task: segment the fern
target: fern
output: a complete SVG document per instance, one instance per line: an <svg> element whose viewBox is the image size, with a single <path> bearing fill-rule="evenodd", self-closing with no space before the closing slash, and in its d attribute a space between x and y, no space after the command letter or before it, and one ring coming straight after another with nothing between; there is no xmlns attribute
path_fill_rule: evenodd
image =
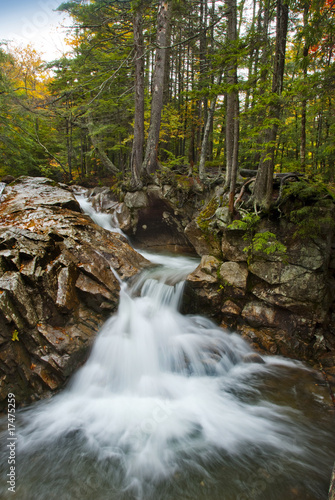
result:
<svg viewBox="0 0 335 500"><path fill-rule="evenodd" d="M243 250L248 255L247 260L248 265L249 265L255 253L262 253L266 255L270 255L276 253L282 256L286 253L287 249L285 245L278 241L275 234L268 231L262 232L256 232L256 230L260 220L259 216L253 213L246 213L241 220L236 220L227 227L230 229L238 229L244 231L243 239L249 243Z"/></svg>

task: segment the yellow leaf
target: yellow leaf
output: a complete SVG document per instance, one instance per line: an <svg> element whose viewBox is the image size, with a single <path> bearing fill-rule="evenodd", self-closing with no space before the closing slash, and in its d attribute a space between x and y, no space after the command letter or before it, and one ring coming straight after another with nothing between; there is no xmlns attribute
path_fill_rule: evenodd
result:
<svg viewBox="0 0 335 500"><path fill-rule="evenodd" d="M14 330L12 337L12 341L19 341L18 335L18 331L16 330Z"/></svg>

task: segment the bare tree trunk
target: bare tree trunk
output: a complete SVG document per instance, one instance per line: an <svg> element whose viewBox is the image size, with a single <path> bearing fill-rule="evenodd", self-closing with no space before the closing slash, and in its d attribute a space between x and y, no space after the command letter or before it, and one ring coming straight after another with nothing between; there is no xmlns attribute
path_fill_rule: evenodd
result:
<svg viewBox="0 0 335 500"><path fill-rule="evenodd" d="M136 186L140 184L140 180L143 157L144 139L144 49L143 30L142 26L143 18L142 14L143 8L142 3L141 3L134 14L133 25L134 38L135 56L135 104L134 127L134 136L131 157L131 172L132 184Z"/></svg>
<svg viewBox="0 0 335 500"><path fill-rule="evenodd" d="M238 91L236 90L237 78L237 67L236 58L234 55L226 71L226 80L228 87L227 97L226 124L226 177L225 184L229 189L229 210L232 215L234 208L234 198L236 186L236 181L238 166L239 134L238 105ZM235 53L237 48L233 46L237 39L237 15L236 0L226 0L227 22L227 39L232 45L232 49Z"/></svg>
<svg viewBox="0 0 335 500"><path fill-rule="evenodd" d="M281 109L280 96L282 92L283 81L285 61L286 43L289 9L288 4L281 0L277 0L277 15L276 38L276 43L273 78L272 83L272 104L269 111L269 116L276 120L273 126L266 130L264 138L264 148L258 169L254 191L254 199L257 204L267 210L269 210L272 201L274 162L275 145L278 131L278 124L281 114Z"/></svg>
<svg viewBox="0 0 335 500"><path fill-rule="evenodd" d="M238 168L239 141L239 102L237 92L234 101L234 124L233 128L234 132L234 141L232 155L231 172L231 176L229 190L229 211L232 215L234 211L234 199L235 193Z"/></svg>
<svg viewBox="0 0 335 500"><path fill-rule="evenodd" d="M204 131L200 156L199 169L199 176L202 181L204 180L206 175L205 172L205 163L207 155L209 140L211 125L214 115L215 108L217 97L213 97L210 107L207 114L207 118L205 126Z"/></svg>
<svg viewBox="0 0 335 500"><path fill-rule="evenodd" d="M69 175L70 179L72 179L72 154L73 156L72 147L72 129L71 114L70 112L70 116L66 118L66 132L67 152L68 167Z"/></svg>
<svg viewBox="0 0 335 500"><path fill-rule="evenodd" d="M157 26L157 44L155 66L153 78L151 110L150 123L143 167L143 172L147 174L155 173L158 165L157 156L161 121L161 116L163 105L164 73L167 44L168 27L170 20L170 4L168 0L160 0L158 9Z"/></svg>
<svg viewBox="0 0 335 500"><path fill-rule="evenodd" d="M305 97L302 99L301 120L301 131L300 154L300 162L302 171L305 171L306 165L306 122L307 104L307 100ZM307 64L308 66L307 57L308 59L309 46L307 42L305 36L305 41L303 51L303 67L304 81L307 76ZM308 16L310 5L309 1L305 4L304 11L304 29L307 29L308 21Z"/></svg>

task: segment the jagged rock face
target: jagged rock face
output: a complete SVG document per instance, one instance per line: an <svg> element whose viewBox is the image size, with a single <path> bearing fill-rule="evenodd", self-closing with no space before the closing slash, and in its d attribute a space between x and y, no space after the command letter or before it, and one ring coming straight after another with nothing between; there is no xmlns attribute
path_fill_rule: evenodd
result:
<svg viewBox="0 0 335 500"><path fill-rule="evenodd" d="M125 238L115 233L108 232L96 225L86 216L82 214L80 208L71 191L66 187L44 178L20 178L4 190L0 206L0 375L1 382L0 395L0 409L4 408L8 392L14 393L18 404L29 402L48 395L62 387L70 376L86 358L95 336L106 317L117 308L119 293L119 282L112 269L123 279L131 277L144 267L150 264L130 247Z"/></svg>
<svg viewBox="0 0 335 500"><path fill-rule="evenodd" d="M247 254L242 250L246 245L241 231L225 229L222 234L222 259L203 255L200 265L187 279L183 309L186 313L201 313L211 317L224 326L239 332L246 338L260 351L279 354L308 361L318 368L321 364L334 393L335 391L335 328L334 297L335 283L333 266L334 258L334 250L331 245L332 234L325 234L322 238L300 240L293 236L294 232L285 221L280 221L276 228L268 222L264 230L272 230L287 247L286 263L281 262L278 257L256 253L247 263Z"/></svg>

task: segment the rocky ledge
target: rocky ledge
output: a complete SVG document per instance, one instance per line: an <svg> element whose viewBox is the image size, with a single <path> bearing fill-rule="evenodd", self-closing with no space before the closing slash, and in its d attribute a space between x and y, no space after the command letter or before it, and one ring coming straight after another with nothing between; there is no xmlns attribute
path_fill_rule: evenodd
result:
<svg viewBox="0 0 335 500"><path fill-rule="evenodd" d="M251 255L242 250L247 246L243 231L231 228L222 218L212 218L210 231L205 229L195 221L187 228L189 237L202 257L200 265L188 278L185 291L184 312L195 312L209 315L222 326L238 332L252 344L255 349L262 353L277 354L305 361L317 369L322 370L330 386L334 401L335 385L335 257L334 236L332 230L317 237L300 238L296 236L296 226L283 218L275 222L264 219L259 228L260 232L270 231L276 234L279 241L286 245L287 250L284 259L276 254L270 255L256 251Z"/></svg>
<svg viewBox="0 0 335 500"><path fill-rule="evenodd" d="M88 217L81 213L80 207L72 193L67 187L44 178L32 178L24 177L5 187L2 193L0 208L0 410L5 409L7 393L14 393L18 404L27 403L51 394L61 388L72 374L85 360L97 332L104 321L117 307L120 287L117 275L122 279L130 278L149 263L129 246L125 238L118 234L109 232L94 224Z"/></svg>

